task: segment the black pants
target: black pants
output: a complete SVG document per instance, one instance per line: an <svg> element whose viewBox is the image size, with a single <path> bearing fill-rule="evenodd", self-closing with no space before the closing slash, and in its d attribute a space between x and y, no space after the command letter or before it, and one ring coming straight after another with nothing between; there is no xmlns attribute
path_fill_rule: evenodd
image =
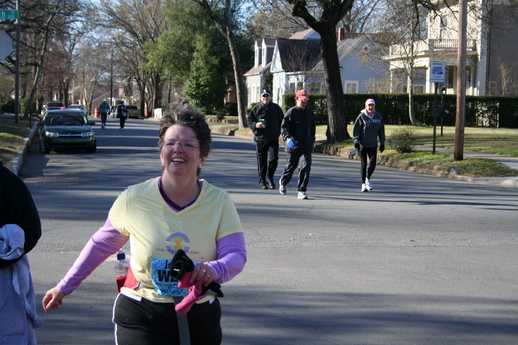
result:
<svg viewBox="0 0 518 345"><path fill-rule="evenodd" d="M299 167L297 190L306 192L309 179L311 167L312 159L311 153L287 153L287 164L285 167L279 183L285 186L289 183L295 170Z"/></svg>
<svg viewBox="0 0 518 345"><path fill-rule="evenodd" d="M106 125L107 117L107 113L101 112L101 123L104 127Z"/></svg>
<svg viewBox="0 0 518 345"><path fill-rule="evenodd" d="M361 173L362 183L365 183L366 178L370 179L376 167L377 153L377 147L361 147L360 151L361 165ZM368 157L368 163L367 160L367 155Z"/></svg>
<svg viewBox="0 0 518 345"><path fill-rule="evenodd" d="M180 344L176 311L173 303L156 303L143 299L139 301L134 300L120 293L114 303L113 320L115 327L116 345L176 345ZM208 302L200 304L195 304L187 314L188 320L191 345L220 345L222 340L222 333L220 324L221 312L219 301L216 297L212 304Z"/></svg>
<svg viewBox="0 0 518 345"><path fill-rule="evenodd" d="M120 119L120 128L124 128L126 117L127 116L122 116L121 114Z"/></svg>
<svg viewBox="0 0 518 345"><path fill-rule="evenodd" d="M256 140L256 149L258 170L259 178L259 182L266 182L266 178L273 182L275 172L277 168L278 164L279 154L278 156L279 144L278 140Z"/></svg>

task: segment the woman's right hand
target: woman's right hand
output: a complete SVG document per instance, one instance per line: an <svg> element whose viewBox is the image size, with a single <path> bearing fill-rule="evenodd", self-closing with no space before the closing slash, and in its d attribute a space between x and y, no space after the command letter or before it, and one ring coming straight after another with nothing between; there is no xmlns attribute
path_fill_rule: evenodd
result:
<svg viewBox="0 0 518 345"><path fill-rule="evenodd" d="M56 310L60 308L60 307L63 303L63 298L66 296L57 286L53 288L49 290L48 290L43 298L42 303L44 311L47 312L50 310Z"/></svg>

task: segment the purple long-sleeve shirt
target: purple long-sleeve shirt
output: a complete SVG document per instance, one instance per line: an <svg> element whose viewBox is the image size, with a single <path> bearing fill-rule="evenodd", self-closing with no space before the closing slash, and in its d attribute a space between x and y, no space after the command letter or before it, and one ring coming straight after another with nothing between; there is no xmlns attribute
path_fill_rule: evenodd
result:
<svg viewBox="0 0 518 345"><path fill-rule="evenodd" d="M64 294L68 295L78 288L84 279L86 279L91 273L96 268L110 256L116 253L128 240L129 236L124 235L114 228L108 218L105 223L90 239L64 278L59 282L57 286ZM223 283L230 280L243 270L246 260L246 247L243 233L236 233L225 236L217 241L217 260L205 262L214 272L216 276L215 281L219 283Z"/></svg>

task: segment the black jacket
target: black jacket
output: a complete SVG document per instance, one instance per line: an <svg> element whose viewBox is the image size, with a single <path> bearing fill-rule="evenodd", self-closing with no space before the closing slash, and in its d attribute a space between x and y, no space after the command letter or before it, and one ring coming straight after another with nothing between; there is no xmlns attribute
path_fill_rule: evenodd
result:
<svg viewBox="0 0 518 345"><path fill-rule="evenodd" d="M264 103L260 102L251 111L248 116L248 124L256 137L256 140L263 140L267 141L272 140L277 140L281 132L280 128L284 115L281 108L277 103L270 102L267 107ZM256 123L263 118L264 122L265 128L256 128Z"/></svg>
<svg viewBox="0 0 518 345"><path fill-rule="evenodd" d="M313 150L315 139L316 129L315 116L312 110L308 108L303 109L295 107L291 107L287 112L283 120L281 127L281 133L285 142L291 137L296 141L296 145L292 148L290 148L286 145L286 152L311 153Z"/></svg>
<svg viewBox="0 0 518 345"><path fill-rule="evenodd" d="M41 225L39 215L29 190L23 181L0 163L0 228L7 224L15 224L22 228L25 234L24 250L25 254L31 251L38 241L41 235ZM11 264L17 262L21 257L17 259L7 261L0 258L0 269L6 268Z"/></svg>

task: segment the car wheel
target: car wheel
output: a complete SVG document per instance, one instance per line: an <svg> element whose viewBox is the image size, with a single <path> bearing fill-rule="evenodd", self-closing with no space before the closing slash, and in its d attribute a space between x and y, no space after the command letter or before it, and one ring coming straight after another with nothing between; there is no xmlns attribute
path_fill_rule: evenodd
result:
<svg viewBox="0 0 518 345"><path fill-rule="evenodd" d="M96 144L95 142L93 147L86 148L87 153L95 153L96 151Z"/></svg>
<svg viewBox="0 0 518 345"><path fill-rule="evenodd" d="M42 139L40 137L40 151L45 154L49 154L51 149L48 147L46 147Z"/></svg>

